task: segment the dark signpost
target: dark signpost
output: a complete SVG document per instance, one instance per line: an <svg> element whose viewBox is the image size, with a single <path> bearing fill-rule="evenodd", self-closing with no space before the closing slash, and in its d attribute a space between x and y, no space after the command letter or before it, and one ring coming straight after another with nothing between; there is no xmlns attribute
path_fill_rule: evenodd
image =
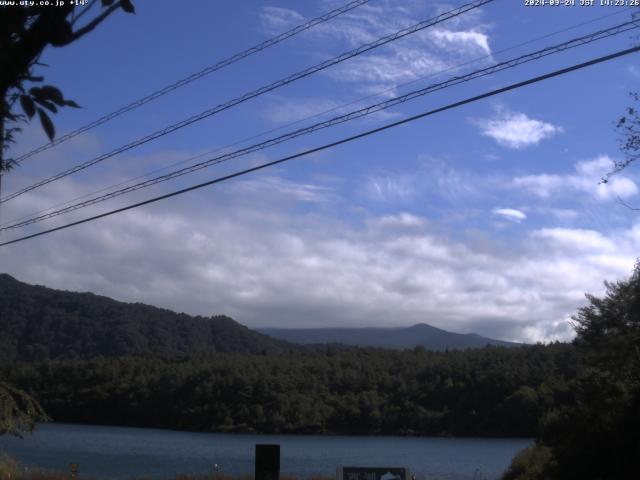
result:
<svg viewBox="0 0 640 480"><path fill-rule="evenodd" d="M347 466L337 468L337 480L409 480L408 469L399 467L345 467Z"/></svg>
<svg viewBox="0 0 640 480"><path fill-rule="evenodd" d="M255 449L255 480L279 480L280 466L280 444L256 444Z"/></svg>

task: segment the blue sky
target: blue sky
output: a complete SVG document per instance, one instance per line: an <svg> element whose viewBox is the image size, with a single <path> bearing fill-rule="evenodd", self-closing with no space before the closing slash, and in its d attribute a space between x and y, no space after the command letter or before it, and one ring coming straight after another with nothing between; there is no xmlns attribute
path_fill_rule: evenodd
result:
<svg viewBox="0 0 640 480"><path fill-rule="evenodd" d="M628 277L640 246L639 214L620 205L616 197L640 206L638 169L634 165L602 186L598 181L621 156L614 128L640 78L637 54L423 119L325 152L137 210L0 249L0 269L24 281L72 290L87 290L128 301L140 301L194 314L227 314L250 327L401 326L424 322L453 331L478 333L511 340L542 341L571 338L570 316L584 301L584 292L603 293L603 281ZM524 7L524 2L500 0L270 93L6 203L0 213L2 223L192 157L280 127L259 140L306 124L408 91L628 20L632 11L617 7ZM41 72L84 108L65 110L54 118L60 135L144 95L342 4L335 1L180 2L137 0L137 15L116 14L89 36L70 47L46 50L42 60L51 66ZM4 192L10 192L194 114L392 32L458 6L464 2L370 0L368 4L211 75L94 130L28 160L4 179ZM401 106L25 229L29 233L159 194L363 131L527 78L631 46L632 35L627 33L427 96ZM12 152L19 155L47 140L38 126L27 126ZM534 40L585 22L591 22L539 40Z"/></svg>

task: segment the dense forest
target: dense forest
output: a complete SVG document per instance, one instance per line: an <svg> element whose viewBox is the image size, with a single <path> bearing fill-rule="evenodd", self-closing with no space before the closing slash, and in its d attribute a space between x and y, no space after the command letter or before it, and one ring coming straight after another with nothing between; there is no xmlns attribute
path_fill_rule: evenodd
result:
<svg viewBox="0 0 640 480"><path fill-rule="evenodd" d="M195 317L139 303L130 304L89 293L79 293L55 290L40 286L33 286L18 281L6 274L0 274L0 361L39 361L47 359L86 359L98 356L121 356L142 353L152 353L170 355L185 353L232 351L257 353L286 351L298 347L253 331L225 316L205 317Z"/></svg>
<svg viewBox="0 0 640 480"><path fill-rule="evenodd" d="M260 355L222 353L174 358L147 356L5 365L0 372L8 381L34 394L49 415L58 421L161 427L205 431L450 435L533 436L544 413L565 400L568 383L576 376L574 348L566 344L515 348L493 347L463 351L431 352L419 347L411 351L396 351L370 348L336 349L328 347L321 351Z"/></svg>

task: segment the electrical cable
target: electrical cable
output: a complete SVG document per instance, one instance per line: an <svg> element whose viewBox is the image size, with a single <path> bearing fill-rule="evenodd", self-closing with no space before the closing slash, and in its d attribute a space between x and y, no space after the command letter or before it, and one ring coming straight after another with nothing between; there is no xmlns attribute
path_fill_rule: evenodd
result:
<svg viewBox="0 0 640 480"><path fill-rule="evenodd" d="M151 171L85 194L26 215L21 216L0 224L0 227L42 214L85 198L122 186L139 179L149 177L156 174L198 159L204 156L217 153L246 142L284 129L315 118L321 117L327 114L361 102L368 99L378 97L384 94L429 78L436 77L448 72L458 70L463 67L480 61L551 37L625 12L632 9L633 7L614 11L614 12L592 18L586 21L566 27L496 51L488 54L412 80L394 85L374 93L308 116L239 140L221 147L215 148Z"/></svg>
<svg viewBox="0 0 640 480"><path fill-rule="evenodd" d="M640 46L638 46L603 56L578 64L535 77L456 102L445 106L416 115L327 144L303 151L298 153L214 179L176 191L80 220L39 232L1 243L0 247L16 243L75 226L163 200L208 186L245 175L256 171L315 153L362 138L429 116L516 89L604 62L640 51Z"/></svg>
<svg viewBox="0 0 640 480"><path fill-rule="evenodd" d="M116 155L144 144L209 117L215 114L263 94L269 92L312 74L386 44L463 14L495 0L477 0L427 20L418 23L376 40L333 58L282 79L195 115L187 119L164 128L118 148L26 187L0 198L0 204L4 203L23 194L92 166Z"/></svg>
<svg viewBox="0 0 640 480"><path fill-rule="evenodd" d="M371 0L354 0L339 8L333 10L321 16L314 18L283 33L207 67L197 72L164 87L148 95L130 103L83 126L71 131L16 158L15 162L19 164L25 160L37 154L60 144L78 135L103 124L121 115L137 108L205 76L261 51L327 21L352 10L370 1Z"/></svg>
<svg viewBox="0 0 640 480"><path fill-rule="evenodd" d="M316 131L365 116L417 98L433 92L489 75L560 52L625 32L640 27L632 21L628 21L616 26L595 32L509 60L460 76L410 92L404 95L371 105L282 135L184 168L81 202L41 215L0 228L0 232L25 226L99 203L110 199L191 173L225 161L252 153Z"/></svg>

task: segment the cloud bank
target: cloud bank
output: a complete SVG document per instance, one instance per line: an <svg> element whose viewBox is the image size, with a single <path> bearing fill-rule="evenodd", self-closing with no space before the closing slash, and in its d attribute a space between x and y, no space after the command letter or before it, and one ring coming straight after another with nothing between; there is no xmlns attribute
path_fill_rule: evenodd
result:
<svg viewBox="0 0 640 480"><path fill-rule="evenodd" d="M574 167L574 172L567 174L543 174L519 176L513 179L513 183L515 187L523 189L541 198L546 198L554 196L571 195L578 193L586 194L596 199L603 200L611 200L617 197L630 198L638 194L638 187L632 179L624 175L618 175L611 178L608 183L602 183L598 181L614 169L615 163L609 156L603 155L594 159L577 162Z"/></svg>
<svg viewBox="0 0 640 480"><path fill-rule="evenodd" d="M361 213L359 221L346 223L329 211L345 209L345 200L329 185L295 182L273 175L233 183L190 200L192 204L168 203L128 213L0 250L2 269L24 281L73 290L89 290L127 301L140 301L194 314L227 314L250 326L399 326L425 322L454 331L479 333L509 340L532 341L570 338L572 334L567 320L583 302L584 292L602 293L602 280L628 276L640 245L640 225L609 235L585 229L533 229L517 248L473 236L459 236L440 230L427 218L402 210L387 215ZM516 209L499 209L494 213L520 221L525 214ZM192 208L197 200L202 208Z"/></svg>

